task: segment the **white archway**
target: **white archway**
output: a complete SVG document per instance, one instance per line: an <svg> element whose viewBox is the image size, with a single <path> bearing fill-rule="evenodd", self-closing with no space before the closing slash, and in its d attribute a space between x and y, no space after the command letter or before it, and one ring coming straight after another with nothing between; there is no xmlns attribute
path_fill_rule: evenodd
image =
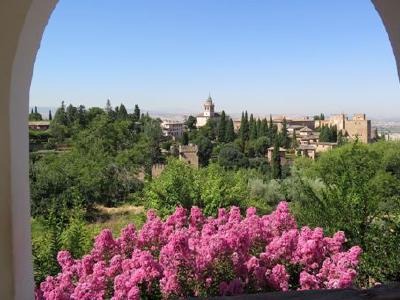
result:
<svg viewBox="0 0 400 300"><path fill-rule="evenodd" d="M45 27L58 0L1 0L0 5L0 127L0 289L1 299L33 299L33 276L31 253L29 187L28 166L28 134L27 127L29 100L29 93L35 59ZM398 70L400 70L400 0L372 0L386 27L396 59Z"/></svg>

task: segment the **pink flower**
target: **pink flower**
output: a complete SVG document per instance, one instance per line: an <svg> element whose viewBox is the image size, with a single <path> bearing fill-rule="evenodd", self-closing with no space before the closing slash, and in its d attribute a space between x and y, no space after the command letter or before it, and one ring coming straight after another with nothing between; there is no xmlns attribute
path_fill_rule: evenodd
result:
<svg viewBox="0 0 400 300"><path fill-rule="evenodd" d="M96 237L92 251L80 259L74 260L68 251L60 251L57 258L62 270L57 276L48 276L35 292L35 299L39 300L88 299L137 300L143 297L150 299L156 294L161 294L163 298L176 298L197 295L238 295L246 290L263 291L275 290L286 291L290 289L289 280L300 279L294 284L302 289L341 288L351 287L356 277L362 248L356 246L345 252L343 245L345 241L344 232L338 232L332 237L325 237L322 229L305 227L299 230L286 202L281 202L272 214L258 217L254 208L248 208L245 219L241 217L239 208L233 206L228 214L225 209L219 209L217 218L210 217L205 218L199 208L192 207L189 217L186 209L179 207L166 221L162 221L152 210L148 210L147 221L138 232L133 225L129 225L121 231L120 237L115 240L110 230L104 230Z"/></svg>

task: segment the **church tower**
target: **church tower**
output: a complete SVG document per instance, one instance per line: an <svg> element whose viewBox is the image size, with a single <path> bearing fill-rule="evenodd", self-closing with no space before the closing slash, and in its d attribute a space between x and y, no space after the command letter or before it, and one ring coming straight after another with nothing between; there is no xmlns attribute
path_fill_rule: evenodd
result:
<svg viewBox="0 0 400 300"><path fill-rule="evenodd" d="M205 103L204 104L204 117L214 117L214 105L211 97L209 94L209 96Z"/></svg>

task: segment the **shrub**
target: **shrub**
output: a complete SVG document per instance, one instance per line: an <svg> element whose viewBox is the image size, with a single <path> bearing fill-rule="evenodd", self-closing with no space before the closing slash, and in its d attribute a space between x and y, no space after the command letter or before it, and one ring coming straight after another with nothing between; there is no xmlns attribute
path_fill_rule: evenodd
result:
<svg viewBox="0 0 400 300"><path fill-rule="evenodd" d="M205 218L200 209L193 207L188 218L186 209L180 207L164 222L150 209L147 221L139 232L132 224L123 229L119 238L114 239L110 230L103 230L95 240L94 247L89 254L75 261L68 251L60 251L57 258L62 270L57 276L49 276L40 286L36 293L36 299L161 299L195 296L229 295L278 290L303 289L342 288L351 286L356 274L361 248L356 246L346 251L342 250L345 239L343 232L337 232L332 238L325 237L321 228L311 229L303 226L300 231L285 202L281 202L274 213L258 217L254 208L248 208L246 218L241 218L239 209L233 206L229 212L220 209L216 218Z"/></svg>

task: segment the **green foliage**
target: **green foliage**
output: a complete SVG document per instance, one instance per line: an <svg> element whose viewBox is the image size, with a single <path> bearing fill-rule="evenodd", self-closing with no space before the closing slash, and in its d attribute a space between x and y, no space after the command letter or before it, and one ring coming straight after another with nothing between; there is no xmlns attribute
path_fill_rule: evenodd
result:
<svg viewBox="0 0 400 300"><path fill-rule="evenodd" d="M195 170L186 163L174 159L168 160L168 165L158 178L155 179L146 186L144 191L145 205L149 208L155 208L161 215L165 216L175 211L176 206L182 206L190 209L190 207L197 204L199 197L198 192L198 188L195 181Z"/></svg>
<svg viewBox="0 0 400 300"><path fill-rule="evenodd" d="M330 233L340 230L345 231L349 245L360 245L364 250L365 261L361 270L362 276L362 284L367 285L370 280L386 281L391 280L399 280L398 264L394 262L394 258L398 253L398 244L390 244L398 241L400 233L397 226L400 213L400 182L396 172L400 150L400 145L395 143L379 143L371 145L364 145L356 142L325 153L316 161L307 166L303 165L296 174L299 192L291 194L294 203L293 207L300 222L311 226L321 226Z"/></svg>
<svg viewBox="0 0 400 300"><path fill-rule="evenodd" d="M198 173L196 186L199 186L200 196L199 205L207 215L215 214L218 208L225 207L229 207L233 205L243 207L243 202L246 198L247 192L247 178L245 170L240 170L236 172L230 171L226 171L221 167L215 164L213 164L206 168L200 169Z"/></svg>
<svg viewBox="0 0 400 300"><path fill-rule="evenodd" d="M189 131L195 130L196 128L197 118L191 115L190 115L186 121L185 124L187 127Z"/></svg>
<svg viewBox="0 0 400 300"><path fill-rule="evenodd" d="M207 166L212 153L213 147L211 140L207 137L203 135L199 135L194 142L198 146L198 150L199 162L201 166Z"/></svg>
<svg viewBox="0 0 400 300"><path fill-rule="evenodd" d="M227 169L234 169L245 168L247 167L249 163L247 157L242 153L238 147L233 144L227 144L223 146L222 146L219 152L218 159L218 164L223 167Z"/></svg>
<svg viewBox="0 0 400 300"><path fill-rule="evenodd" d="M187 131L183 132L182 139L182 145L188 145L189 143L189 136L187 132L185 132Z"/></svg>
<svg viewBox="0 0 400 300"><path fill-rule="evenodd" d="M224 142L225 142L226 135L227 129L227 119L225 113L225 111L222 111L219 122L218 129L218 141L223 143Z"/></svg>
<svg viewBox="0 0 400 300"><path fill-rule="evenodd" d="M320 132L319 141L322 142L337 142L338 140L338 136L337 127L335 126L330 127L330 126L325 125L320 128Z"/></svg>
<svg viewBox="0 0 400 300"><path fill-rule="evenodd" d="M227 124L226 134L225 138L225 142L229 143L234 141L235 139L234 124L232 119L229 119L228 123Z"/></svg>
<svg viewBox="0 0 400 300"><path fill-rule="evenodd" d="M77 197L82 200L82 205L89 209L97 202L110 206L127 200L129 194L141 189L142 185L137 178L138 173L143 165L149 173L153 163L161 162L162 158L159 147L161 136L161 129L157 120L144 116L139 127L132 117L126 117L122 104L118 110L118 118L113 119L101 109L91 109L87 112L82 105L78 109L68 105L66 111L63 104L58 110L52 123L51 134L57 129L62 129L68 135L72 134L70 141L72 150L58 154L47 154L32 162L30 170L31 185L32 215L37 216L47 212L53 203L73 207L73 198Z"/></svg>
<svg viewBox="0 0 400 300"><path fill-rule="evenodd" d="M247 141L249 140L249 123L247 111L244 113L242 113L241 124L239 134L240 132L240 137L242 141L243 144Z"/></svg>
<svg viewBox="0 0 400 300"><path fill-rule="evenodd" d="M281 134L279 135L280 141L281 146L286 149L288 149L289 148L291 143L290 139L288 135L287 128L287 122L285 117L282 124Z"/></svg>
<svg viewBox="0 0 400 300"><path fill-rule="evenodd" d="M207 167L196 170L185 163L177 160L169 160L165 169L158 178L156 178L146 186L144 192L145 204L147 208L156 208L161 215L166 216L175 210L176 206L182 206L188 208L194 205L201 207L208 214L216 214L217 208L235 205L245 209L248 204L249 178L256 178L262 176L258 173L250 170L242 169L237 171L231 170L227 170L216 164L211 164Z"/></svg>
<svg viewBox="0 0 400 300"><path fill-rule="evenodd" d="M275 142L273 151L272 155L271 164L271 170L272 178L275 179L280 179L282 176L281 155L280 157L280 141L278 137Z"/></svg>
<svg viewBox="0 0 400 300"><path fill-rule="evenodd" d="M37 111L37 107L35 106L34 110L32 109L30 114L29 115L29 121L42 121L42 115Z"/></svg>
<svg viewBox="0 0 400 300"><path fill-rule="evenodd" d="M47 216L37 218L32 221L32 250L34 266L34 278L36 283L42 282L48 275L55 275L61 270L57 261L57 255L60 250L68 250L72 254L74 258L80 258L89 251L92 245L91 238L83 220L83 213L78 206L71 210L64 208L59 208L53 207L49 212Z"/></svg>

